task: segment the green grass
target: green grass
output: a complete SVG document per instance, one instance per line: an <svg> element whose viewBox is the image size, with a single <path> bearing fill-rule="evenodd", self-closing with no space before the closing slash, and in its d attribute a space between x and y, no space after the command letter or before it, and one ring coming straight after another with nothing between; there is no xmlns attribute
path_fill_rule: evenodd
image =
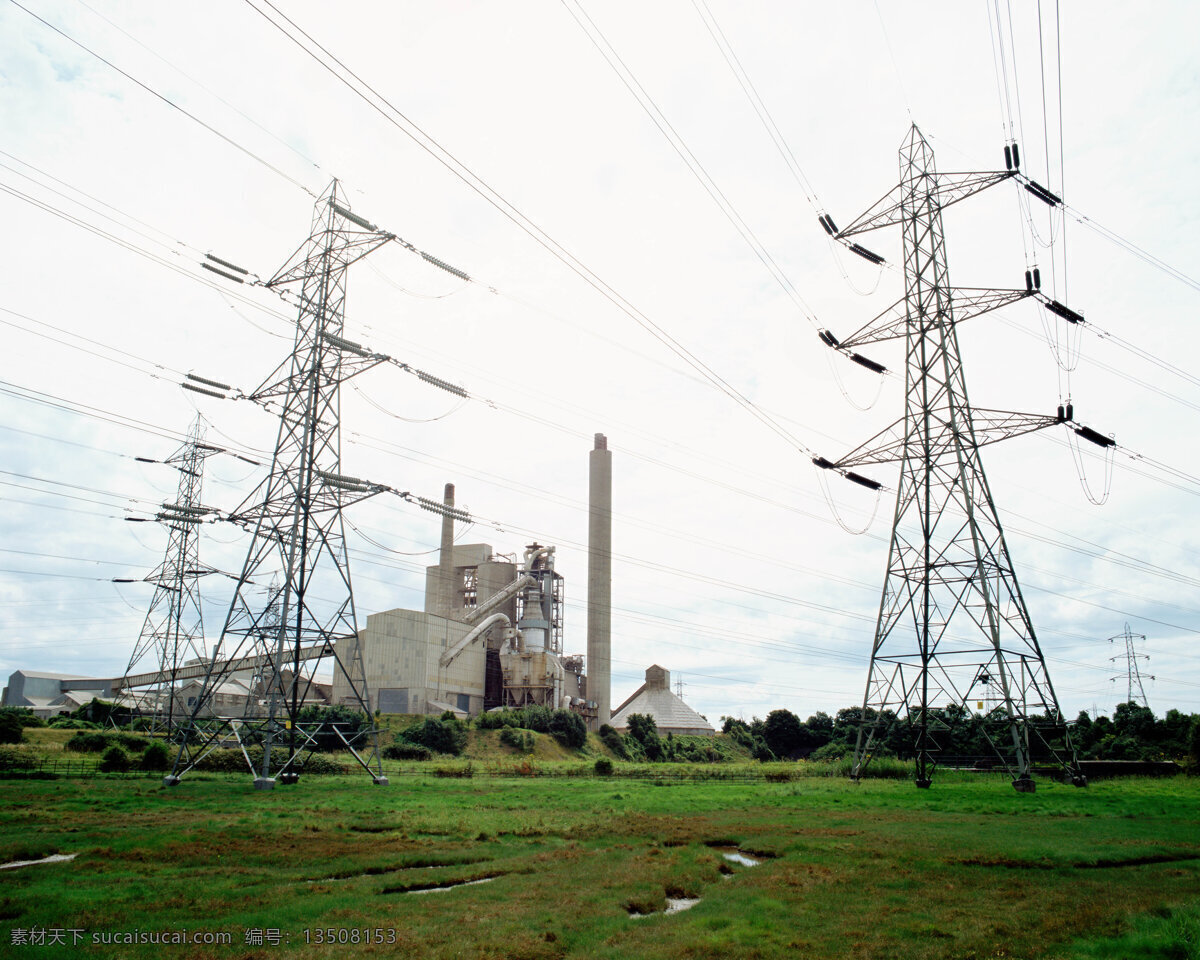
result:
<svg viewBox="0 0 1200 960"><path fill-rule="evenodd" d="M1035 795L1017 795L1001 778L945 773L929 792L897 780L848 781L823 775L776 782L634 780L584 777L488 777L478 759L474 778L405 777L379 789L363 777L308 777L297 786L256 793L245 776L192 776L170 791L151 780L0 781L0 860L76 852L74 861L0 872L0 955L160 957L685 958L767 957L842 958L1187 958L1200 956L1200 781L1107 780L1082 790L1043 781ZM96 933L139 930L229 932L232 945L10 947L13 928L77 928ZM395 943L367 946L305 944L324 929L394 931ZM632 919L628 911L659 911L669 895L702 898L686 913ZM765 861L752 869L727 865L714 845L737 846ZM243 931L277 927L289 946L247 946ZM490 882L424 894L413 890L481 878Z"/></svg>

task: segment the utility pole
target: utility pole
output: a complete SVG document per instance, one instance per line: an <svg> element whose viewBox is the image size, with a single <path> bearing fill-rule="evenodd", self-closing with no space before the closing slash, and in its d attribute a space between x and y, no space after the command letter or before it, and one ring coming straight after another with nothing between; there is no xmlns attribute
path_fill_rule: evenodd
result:
<svg viewBox="0 0 1200 960"><path fill-rule="evenodd" d="M1126 623L1124 633L1110 638L1110 643L1124 640L1125 652L1111 658L1109 662L1126 661L1126 670L1124 674L1111 677L1111 682L1116 682L1124 677L1127 682L1127 696L1125 702L1139 703L1149 710L1148 700L1145 693L1137 661L1141 659L1149 661L1149 656L1136 654L1135 640L1146 641L1145 635L1132 634L1128 623ZM1151 674L1150 679L1156 679Z"/></svg>
<svg viewBox="0 0 1200 960"><path fill-rule="evenodd" d="M173 770L164 782L172 786L208 751L228 741L238 744L249 762L248 745L262 745L254 786L262 790L297 781L304 759L322 733L339 737L376 784L385 784L360 648L341 510L390 488L341 473L340 387L343 382L389 359L343 337L348 267L396 237L350 211L335 180L316 204L310 237L264 286L278 292L288 291L299 304L293 352L248 398L280 410L277 442L268 476L230 518L252 531L252 540L221 635L222 659L211 659ZM302 725L299 720L319 662L329 663L349 681L351 694L342 702L367 716L366 727L351 736L335 725ZM223 715L219 690L235 673L252 670L259 680L240 716ZM254 597L255 578L280 577L264 603Z"/></svg>
<svg viewBox="0 0 1200 960"><path fill-rule="evenodd" d="M148 733L172 735L183 711L177 701L177 681L180 668L189 661L201 661L205 656L199 578L218 571L199 562L198 530L201 524L216 511L201 504L204 461L221 450L203 443L202 421L198 414L185 443L162 463L174 466L180 474L175 501L162 504L154 519L168 528L169 538L162 563L143 580L156 586L138 639L119 685L122 699L131 704L134 716L143 721L142 728ZM139 693L131 694L131 681L138 681Z"/></svg>
<svg viewBox="0 0 1200 960"><path fill-rule="evenodd" d="M988 702L982 728L1018 791L1033 792L1032 765L1035 758L1057 763L1077 785L1085 784L1018 582L980 456L983 445L1071 421L1073 412L1060 406L1056 416L971 408L955 329L963 320L1032 296L1044 302L1030 273L1024 290L958 289L949 283L942 209L1015 176L1017 172L937 173L931 147L914 125L900 150L900 184L835 237L875 264L884 259L848 239L893 224L902 228L905 296L844 341L825 331L821 339L856 362L881 374L886 369L856 353L860 345L902 339L905 346L904 417L835 463L818 457L813 462L875 491L883 485L854 471L865 465L899 462L900 470L886 573L875 631L852 776L858 778L869 763L882 724L893 714L906 721L912 733L917 787L930 787L946 723L967 715L967 700ZM1075 428L1086 440L1101 436L1086 428Z"/></svg>

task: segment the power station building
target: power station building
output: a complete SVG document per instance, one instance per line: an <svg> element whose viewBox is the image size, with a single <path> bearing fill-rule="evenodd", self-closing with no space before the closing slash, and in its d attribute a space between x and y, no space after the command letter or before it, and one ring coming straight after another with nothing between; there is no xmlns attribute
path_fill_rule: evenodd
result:
<svg viewBox="0 0 1200 960"><path fill-rule="evenodd" d="M564 578L555 570L555 547L537 543L527 544L522 555L497 553L490 544L454 544L455 496L454 484L447 484L441 509L442 523L439 563L426 569L424 610L396 609L370 615L358 634L367 685L377 709L385 713L457 713L471 716L494 708L539 705L578 712L593 730L609 720L611 644L610 620L611 566L611 457L604 435L598 434L589 462L588 632L586 661L590 677L584 673L585 656L565 654L563 643ZM332 703L351 697L351 684L339 669L334 676ZM339 660L351 663L353 650L339 651Z"/></svg>
<svg viewBox="0 0 1200 960"><path fill-rule="evenodd" d="M448 710L465 716L504 706L519 707L534 704L574 710L589 718L596 710L586 702L583 656L565 656L562 649L564 581L554 569L554 546L528 545L520 562L514 556L498 555L489 544L452 544L453 514L448 510L442 522L451 542L444 541L439 564L426 569L425 610L396 609L370 615L358 635L369 690L378 709L385 713L440 713ZM350 696L350 686L340 670L334 677L333 703ZM447 485L445 506L453 508L453 485Z"/></svg>
<svg viewBox="0 0 1200 960"><path fill-rule="evenodd" d="M426 568L423 610L393 609L369 615L355 639L339 641L338 661L352 663L355 644L360 647L372 707L384 713L476 715L495 708L540 705L580 713L592 731L611 721L620 730L631 713L650 714L663 732L712 733L712 726L669 690L669 673L657 665L647 670L646 681L610 718L612 462L605 435L597 434L589 458L589 510L586 656L564 652L564 578L555 569L555 546L529 543L520 555L498 553L489 543L454 544L454 523L466 515L454 508L454 484L447 484L442 504L425 503L443 516L438 563ZM73 709L97 696L137 708L145 714L187 716L203 690L209 663L195 659L175 670L166 681L160 671L109 680L20 670L11 675L2 704L29 707L43 717ZM234 663L225 683L214 691L205 714L225 716L262 716L271 682L254 656ZM332 684L311 682L302 694L306 704L352 704L357 702L346 676L335 666Z"/></svg>

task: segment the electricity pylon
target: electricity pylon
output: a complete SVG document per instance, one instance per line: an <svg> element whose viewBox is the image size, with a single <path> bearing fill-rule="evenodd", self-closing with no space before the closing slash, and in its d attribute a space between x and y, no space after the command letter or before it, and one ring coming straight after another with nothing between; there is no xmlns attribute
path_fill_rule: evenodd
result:
<svg viewBox="0 0 1200 960"><path fill-rule="evenodd" d="M1123 676L1127 681L1127 695L1125 703L1139 703L1149 710L1148 700L1145 693L1139 668L1137 663L1138 659L1150 660L1147 655L1136 654L1135 640L1146 641L1145 635L1132 634L1128 623L1126 623L1124 633L1110 638L1110 642L1124 641L1125 649L1124 653L1110 658L1110 662L1126 661L1126 671ZM1122 675L1109 678L1114 682L1122 679ZM1152 675L1150 679L1155 679Z"/></svg>
<svg viewBox="0 0 1200 960"><path fill-rule="evenodd" d="M185 443L163 462L176 467L180 474L175 501L164 503L154 518L169 530L169 538L163 562L143 580L156 586L138 639L119 684L122 702L127 703L148 732L170 735L186 712L177 701L179 672L187 662L200 662L205 655L199 578L218 571L199 562L198 528L214 510L201 504L204 461L222 450L204 443L201 419L198 414Z"/></svg>
<svg viewBox="0 0 1200 960"><path fill-rule="evenodd" d="M276 291L291 291L300 304L293 352L249 398L281 411L274 455L268 476L230 517L254 533L221 636L221 654L212 658L190 715L189 726L167 784L173 784L209 750L226 741L244 747L261 743L255 786L269 790L275 782L294 783L319 734L339 738L377 783L385 784L361 655L342 515L343 508L390 489L341 473L340 385L348 379L387 360L342 337L348 267L395 237L348 210L335 181L317 202L310 236L265 286ZM319 662L332 660L352 691L342 702L366 714L367 726L351 737L337 725L320 728L300 722ZM241 716L221 715L230 700L221 690L236 674L249 671L253 677ZM253 598L255 577L276 574L281 580L264 602Z"/></svg>
<svg viewBox="0 0 1200 960"><path fill-rule="evenodd" d="M886 576L877 621L852 776L858 777L869 763L885 710L901 715L913 731L917 786L929 787L945 722L971 699L987 705L983 729L1018 790L1033 791L1032 760L1052 759L1080 786L1083 779L1018 582L980 456L981 446L1067 421L1072 415L1060 407L1056 417L970 407L955 327L965 319L1038 294L1030 277L1024 290L954 289L949 283L941 210L1016 175L1012 172L936 173L932 149L914 125L900 151L901 183L837 236L840 240L894 224L902 227L905 297L843 342L823 331L824 341L870 369L884 369L853 351L863 344L903 338L906 357L904 417L834 464L819 457L814 462L875 490L882 485L853 471L860 466L898 461L901 466ZM876 263L883 259L854 243L850 249Z"/></svg>

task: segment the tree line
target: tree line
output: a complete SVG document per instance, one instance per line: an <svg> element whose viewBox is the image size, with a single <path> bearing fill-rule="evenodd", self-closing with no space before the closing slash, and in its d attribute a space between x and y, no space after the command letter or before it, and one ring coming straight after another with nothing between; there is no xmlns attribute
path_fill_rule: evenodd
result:
<svg viewBox="0 0 1200 960"><path fill-rule="evenodd" d="M862 722L878 724L873 754L911 759L916 730L908 719L901 719L893 712L850 707L831 715L821 710L804 720L785 708L772 711L763 719L755 717L749 722L734 717L721 717L723 732L747 747L756 759L835 759L853 754ZM1102 714L1092 718L1086 710L1068 725L1079 759L1114 760L1169 760L1185 762L1194 770L1200 765L1200 714L1187 714L1172 708L1161 718L1139 703L1119 703L1111 718ZM1006 724L1003 717L984 717L957 705L929 710L930 725L936 728L935 738L943 754L971 758L994 757L987 737L1001 732ZM1049 717L1031 717L1032 722L1050 724Z"/></svg>

